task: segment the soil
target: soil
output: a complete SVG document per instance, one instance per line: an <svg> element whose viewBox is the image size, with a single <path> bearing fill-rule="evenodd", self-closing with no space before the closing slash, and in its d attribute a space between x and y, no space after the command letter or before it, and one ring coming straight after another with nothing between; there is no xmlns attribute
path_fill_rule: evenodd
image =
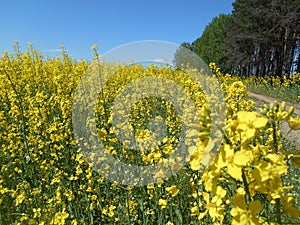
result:
<svg viewBox="0 0 300 225"><path fill-rule="evenodd" d="M290 131L290 129L287 123L288 122L285 122L281 124L281 131L283 136L285 136L288 141L291 142L295 143L297 148L300 148L300 130L294 130ZM261 107L265 104L269 104L275 101L277 99L272 97L271 97L249 92L249 97L255 101L255 106L257 109ZM300 116L300 104L294 104L286 101L286 108L288 111L289 107L294 106L294 111L293 116ZM281 101L277 101L279 102L280 105L281 103ZM289 134L286 136L286 135L289 131Z"/></svg>

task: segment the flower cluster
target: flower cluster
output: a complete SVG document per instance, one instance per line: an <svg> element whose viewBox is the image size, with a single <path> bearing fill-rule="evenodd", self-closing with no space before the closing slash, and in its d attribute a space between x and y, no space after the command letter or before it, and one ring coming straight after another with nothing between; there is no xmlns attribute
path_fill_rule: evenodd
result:
<svg viewBox="0 0 300 225"><path fill-rule="evenodd" d="M210 65L220 83L226 103L226 118L223 130L214 130L213 125L215 116L211 111L208 97L199 85L189 74L195 75L213 85L209 77L205 77L199 71L191 70L183 71L169 67L157 67L153 65L146 68L139 65L114 65L97 63L93 68L89 62L72 60L63 49L60 57L47 59L30 45L25 53L20 53L17 45L15 54L3 53L0 60L0 224L169 224L279 224L283 222L299 223L299 209L295 204L297 196L290 191L294 189L291 184L286 184L283 179L291 168L299 168L299 154L286 151L280 129L281 122L287 122L290 128L296 130L300 130L300 117L293 115L293 108L286 109L285 103L275 102L262 108L260 112L255 111L253 101L249 100L245 83L230 75L223 75L214 63ZM93 169L95 164L104 162L105 158L92 153L87 158L73 133L72 114L75 91L81 79L89 69L101 74L105 81L96 102L95 119L88 117L82 118L82 127L90 127L96 123L96 133L90 136L97 136L105 148L105 154L130 165L148 166L164 163L174 170L179 167L179 163L171 158L180 151L186 151L181 160L186 163L173 176L167 176L163 170L156 171L156 182L150 183L144 186L124 185L112 181ZM157 95L141 96L144 87L133 82L154 77L176 83L191 100L179 98L177 103L184 106L182 112L178 114L178 107L167 98L159 97L163 88L157 85ZM139 93L124 92L124 87L128 87L133 83L138 85L131 88ZM224 136L217 151L215 136ZM285 78L284 82L293 86L296 78ZM170 96L179 96L178 91L170 88L168 92ZM94 54L98 60L97 47L93 45ZM182 132L185 123L193 124ZM184 143L185 149L178 149L179 143ZM92 94L92 88L87 86L85 90ZM115 113L122 119L117 121ZM119 140L122 133L124 140ZM121 95L125 98L118 101Z"/></svg>

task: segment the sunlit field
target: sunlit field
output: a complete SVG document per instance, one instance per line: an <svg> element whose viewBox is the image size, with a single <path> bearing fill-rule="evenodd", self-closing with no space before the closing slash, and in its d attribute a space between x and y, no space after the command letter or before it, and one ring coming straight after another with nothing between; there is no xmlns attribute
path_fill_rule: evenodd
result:
<svg viewBox="0 0 300 225"><path fill-rule="evenodd" d="M167 159L181 150L176 148L181 139L180 130L183 119L176 111L176 107L169 101L163 98L145 97L134 104L128 116L129 123L137 140L143 140L145 144L155 131L147 126L152 118L163 121L166 128L165 137L156 145L149 144L137 151L118 140L111 118L113 101L124 86L136 79L151 77L159 77L171 80L179 85L193 101L197 110L199 122L198 127L184 131L186 150L183 167L171 176L164 178L164 171L157 171L155 182L145 185L124 185L110 180L100 172L95 170L84 155L73 132L72 115L72 106L76 89L82 77L91 65L90 61L74 61L63 51L61 56L54 58L46 58L36 50L29 46L27 52L2 53L0 62L0 224L45 224L79 224L161 224L165 225L180 224L264 224L300 224L300 183L299 179L300 155L294 144L286 141L285 135L279 128L281 123L287 122L291 130L300 130L300 117L293 113L293 107L288 107L280 100L269 105L262 106L261 110L255 109L253 101L249 99L247 86L252 90L264 87L274 88L281 93L280 97L299 104L300 75L296 74L281 81L254 77L243 80L235 76L222 74L215 64L209 64L214 76L220 83L226 104L226 112L225 129L218 130L216 136L223 136L220 144L211 135L213 122L210 106L204 92L186 72L169 67L159 67L152 65L145 68L140 65L122 66L117 68L97 100L96 112L97 136L105 145L105 153L127 164L140 165L151 165L165 163L176 170L177 163ZM99 64L98 69L104 73L108 66ZM190 70L206 79L201 72ZM212 161L206 160L208 154Z"/></svg>

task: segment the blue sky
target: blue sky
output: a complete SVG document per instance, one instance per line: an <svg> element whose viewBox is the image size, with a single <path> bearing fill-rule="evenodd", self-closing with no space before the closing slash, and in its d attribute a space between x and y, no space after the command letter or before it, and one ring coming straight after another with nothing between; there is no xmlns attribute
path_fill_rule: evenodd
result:
<svg viewBox="0 0 300 225"><path fill-rule="evenodd" d="M185 41L191 42L201 35L206 25L215 17L222 13L227 14L231 13L233 0L195 0L175 1L153 0L149 1L125 0L59 0L61 1L53 0L23 0L0 0L0 52L6 51L12 52L14 42L18 39L23 51L27 48L28 42L32 42L35 48L42 53L51 57L59 53L60 46L64 45L69 54L74 58L91 60L92 54L90 47L96 43L100 48L100 54L104 53L120 45L135 41L148 40L158 40L167 41L179 44Z"/></svg>

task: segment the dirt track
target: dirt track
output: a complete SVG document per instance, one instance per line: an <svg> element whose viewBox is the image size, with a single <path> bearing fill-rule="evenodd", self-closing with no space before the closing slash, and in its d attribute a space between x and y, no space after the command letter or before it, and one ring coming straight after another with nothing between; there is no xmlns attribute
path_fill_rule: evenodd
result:
<svg viewBox="0 0 300 225"><path fill-rule="evenodd" d="M275 101L276 99L276 98L271 97L258 94L250 92L249 93L250 97L256 100L256 107L260 107L264 104L269 104ZM300 116L300 104L296 104L290 103L286 101L287 108L291 106L294 106L295 110L294 111L294 115L296 115ZM282 101L277 100L280 104Z"/></svg>
<svg viewBox="0 0 300 225"><path fill-rule="evenodd" d="M255 93L249 92L249 97L255 101L255 106L257 109L263 106L263 104L269 104L275 101L277 99L272 97L257 94ZM288 140L292 142L296 142L299 149L300 147L300 130L293 130L288 134L287 139ZM300 105L298 104L294 104L287 102L286 101L287 110L290 106L294 106L295 110L293 115L296 116L294 115L300 116ZM282 135L285 136L286 133L289 132L290 129L287 123L283 123L281 126ZM277 101L280 103L281 105L281 101Z"/></svg>

